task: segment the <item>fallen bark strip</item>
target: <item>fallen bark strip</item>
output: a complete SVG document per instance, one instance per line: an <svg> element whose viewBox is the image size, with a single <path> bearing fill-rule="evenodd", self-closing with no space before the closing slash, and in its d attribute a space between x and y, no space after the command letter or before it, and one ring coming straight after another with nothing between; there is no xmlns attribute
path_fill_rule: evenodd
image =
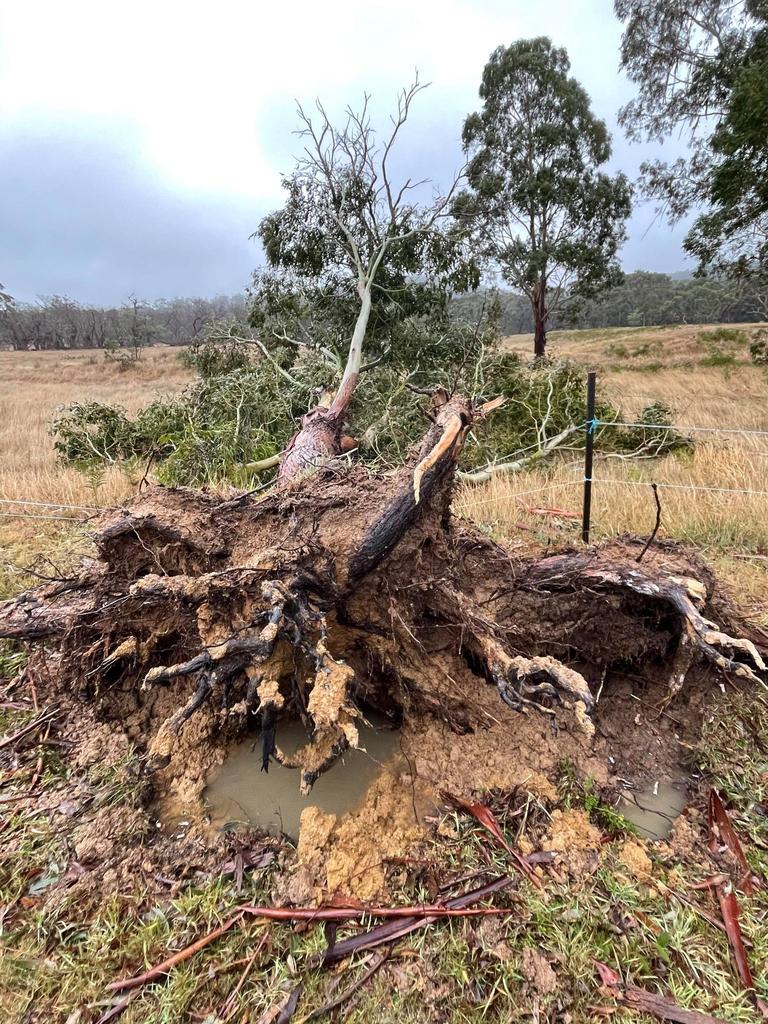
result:
<svg viewBox="0 0 768 1024"><path fill-rule="evenodd" d="M237 908L242 913L261 918L280 921L342 921L368 916L389 919L411 918L415 915L426 915L432 918L495 915L503 915L511 912L508 908L473 907L461 908L452 908L447 904L415 905L403 907L301 907L295 908L242 905Z"/></svg>
<svg viewBox="0 0 768 1024"><path fill-rule="evenodd" d="M763 1018L768 1020L768 1006L755 992L753 975L751 970L739 919L739 904L732 887L719 884L715 886L730 947L735 962L739 978L746 991L749 998Z"/></svg>
<svg viewBox="0 0 768 1024"><path fill-rule="evenodd" d="M712 886L717 894L724 926L739 978L752 1003L764 1019L768 1019L768 1005L755 992L754 981L739 918L739 904L732 883L718 880ZM723 843L734 857L743 873L738 885L745 894L754 894L754 887L751 870L738 838L717 791L713 787L710 791L708 806L709 847L710 853L716 854Z"/></svg>
<svg viewBox="0 0 768 1024"><path fill-rule="evenodd" d="M389 921L367 932L336 943L333 947L318 955L310 961L310 966L325 965L343 959L356 952L373 948L386 942L392 942L447 915L425 915L421 914ZM516 880L513 876L503 876L482 887L454 898L446 902L444 910L456 910L468 907L514 884ZM482 911L489 908L478 908ZM511 913L511 909L503 912Z"/></svg>
<svg viewBox="0 0 768 1024"><path fill-rule="evenodd" d="M106 987L107 991L120 991L138 988L166 974L177 964L186 960L227 932L244 917L243 912L238 912L217 928L149 970L140 975L110 983Z"/></svg>
<svg viewBox="0 0 768 1024"><path fill-rule="evenodd" d="M713 853L717 853L720 842L728 848L738 863L743 873L742 877L739 882L739 888L747 895L752 895L755 887L752 875L752 870L747 860L740 842L720 796L716 789L712 788L709 793L708 810L708 820L710 835L709 850Z"/></svg>
<svg viewBox="0 0 768 1024"><path fill-rule="evenodd" d="M488 806L483 804L473 803L444 790L441 795L455 807L465 811L474 817L493 837L497 843L508 853L519 870L524 874L526 878L540 890L544 887L526 859L510 847L503 834L497 820Z"/></svg>
<svg viewBox="0 0 768 1024"><path fill-rule="evenodd" d="M696 903L677 891L671 888L661 881L657 881L657 885L666 893L676 899L699 915L704 920L718 930L727 936L727 930L723 922L718 919ZM749 940L745 939L745 944L751 948L752 944ZM696 888L695 885L690 888Z"/></svg>
<svg viewBox="0 0 768 1024"><path fill-rule="evenodd" d="M599 961L594 961L604 987L615 997L620 1004L635 1010L652 1015L662 1020L674 1021L678 1024L727 1024L721 1019L699 1011L684 1009L668 998L636 986L624 984L616 971Z"/></svg>

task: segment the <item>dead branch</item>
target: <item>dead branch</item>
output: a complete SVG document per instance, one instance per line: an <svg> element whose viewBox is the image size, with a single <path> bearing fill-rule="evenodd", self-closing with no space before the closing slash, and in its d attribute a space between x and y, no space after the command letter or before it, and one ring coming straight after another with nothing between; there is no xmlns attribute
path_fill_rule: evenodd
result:
<svg viewBox="0 0 768 1024"><path fill-rule="evenodd" d="M107 991L122 991L140 988L154 980L167 974L174 966L188 959L227 932L243 919L243 913L239 912L227 920L220 926L173 955L154 967L138 976L109 983L106 987Z"/></svg>

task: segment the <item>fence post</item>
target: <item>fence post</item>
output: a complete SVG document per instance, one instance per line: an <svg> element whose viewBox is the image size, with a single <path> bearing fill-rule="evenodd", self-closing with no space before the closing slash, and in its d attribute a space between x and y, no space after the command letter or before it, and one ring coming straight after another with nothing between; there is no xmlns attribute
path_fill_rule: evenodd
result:
<svg viewBox="0 0 768 1024"><path fill-rule="evenodd" d="M593 459L595 424L596 372L592 371L587 374L587 413L584 476L584 486L582 524L582 539L583 543L589 543L591 510Z"/></svg>

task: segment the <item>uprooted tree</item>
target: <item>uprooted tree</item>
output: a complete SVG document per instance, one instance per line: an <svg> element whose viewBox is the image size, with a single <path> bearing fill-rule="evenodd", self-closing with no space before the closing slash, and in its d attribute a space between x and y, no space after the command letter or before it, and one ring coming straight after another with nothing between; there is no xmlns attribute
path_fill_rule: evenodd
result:
<svg viewBox="0 0 768 1024"><path fill-rule="evenodd" d="M439 199L426 211L403 212L408 188L393 189L387 166L391 141L376 160L372 133L364 116L338 135L325 118L319 131L309 125L308 167L328 184L323 200L356 269L360 310L340 384L333 395L310 410L282 456L278 484L265 495L244 494L228 499L186 489L152 488L116 513L106 513L94 534L99 557L69 577L53 580L0 606L0 636L34 644L37 650L28 666L40 689L69 704L86 700L117 727L139 707L152 708L152 726L141 739L150 768L172 771L204 733L221 744L259 722L264 768L273 756L299 769L304 791L358 738L357 723L368 705L395 717L434 716L462 734L484 727L489 686L498 694L497 720L504 715L514 744L516 714L529 710L591 732L591 678L613 664L666 663L670 696L680 691L695 660L753 681L766 669L752 638L734 633L727 606L713 602L713 579L694 554L673 550L651 553L641 568L630 544L572 552L539 559L517 559L485 534L451 516L452 489L465 441L500 408L504 396L471 397L435 387L424 410L428 424L399 469L386 473L340 463L347 410L360 378L373 286L389 247L431 230L447 202ZM288 715L302 719L308 743L290 758L276 744L277 722ZM347 218L346 191L361 178L369 185L365 219ZM394 134L400 129L412 93L406 93ZM709 620L714 607L724 628Z"/></svg>

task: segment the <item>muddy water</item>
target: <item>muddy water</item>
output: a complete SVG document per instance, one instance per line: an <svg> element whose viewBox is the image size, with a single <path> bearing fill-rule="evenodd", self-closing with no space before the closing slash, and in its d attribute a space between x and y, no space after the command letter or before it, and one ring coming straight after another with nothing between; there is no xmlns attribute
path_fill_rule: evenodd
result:
<svg viewBox="0 0 768 1024"><path fill-rule="evenodd" d="M361 749L347 751L332 769L320 777L307 798L299 793L299 772L272 761L268 773L261 773L261 737L252 737L232 748L225 761L213 774L204 795L214 826L222 828L229 822L246 822L274 833L283 832L294 839L298 838L300 814L310 804L337 815L353 810L361 803L369 786L386 762L399 750L399 731L383 728L381 723L359 726ZM292 754L308 740L300 722L286 722L278 728L277 745L287 754Z"/></svg>
<svg viewBox="0 0 768 1024"><path fill-rule="evenodd" d="M686 783L683 776L670 780L659 781L647 788L625 793L621 804L618 809L622 815L635 825L642 836L653 840L665 838L670 832L675 819L680 815L688 802Z"/></svg>

